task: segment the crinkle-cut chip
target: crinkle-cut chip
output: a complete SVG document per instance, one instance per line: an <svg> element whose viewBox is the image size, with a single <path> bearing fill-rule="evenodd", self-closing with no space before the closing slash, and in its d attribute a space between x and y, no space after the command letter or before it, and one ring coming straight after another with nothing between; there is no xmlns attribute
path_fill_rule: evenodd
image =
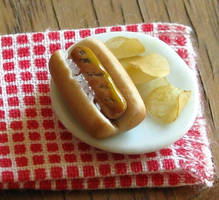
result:
<svg viewBox="0 0 219 200"><path fill-rule="evenodd" d="M148 95L155 89L159 87L164 86L170 84L166 77L162 78L158 78L145 83L140 84L136 84L136 86L143 100L145 100Z"/></svg>
<svg viewBox="0 0 219 200"><path fill-rule="evenodd" d="M119 36L117 37L115 37L105 42L105 44L118 59L124 58L131 57L145 53L145 48L144 46L138 39L134 38L130 38Z"/></svg>
<svg viewBox="0 0 219 200"><path fill-rule="evenodd" d="M129 74L133 80L134 83L137 84L144 83L152 80L158 78L166 77L169 73L170 72L170 68L167 59L160 55L159 54L151 53L152 54L148 54L145 56L136 56L128 58L120 59L121 64L122 64Z"/></svg>
<svg viewBox="0 0 219 200"><path fill-rule="evenodd" d="M147 109L151 116L156 119L163 123L167 124L172 122L176 120L178 117L180 113L188 101L191 95L191 91L186 91L175 87L170 84L163 86L157 88L150 93L145 100L146 106Z"/></svg>

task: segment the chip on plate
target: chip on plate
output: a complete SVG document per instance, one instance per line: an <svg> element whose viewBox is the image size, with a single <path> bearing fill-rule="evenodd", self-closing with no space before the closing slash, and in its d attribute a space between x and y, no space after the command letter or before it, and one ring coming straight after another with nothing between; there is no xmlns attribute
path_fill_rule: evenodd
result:
<svg viewBox="0 0 219 200"><path fill-rule="evenodd" d="M191 95L191 91L188 91L180 89L175 87L170 84L167 85L163 86L162 86L155 89L149 94L145 100L146 107L151 116L156 119L163 123L170 123L176 120L182 110L188 101Z"/></svg>
<svg viewBox="0 0 219 200"><path fill-rule="evenodd" d="M138 39L134 38L130 38L119 36L117 37L115 37L105 42L105 44L118 59L124 58L131 57L138 55L139 55L145 52L145 48L144 46Z"/></svg>
<svg viewBox="0 0 219 200"><path fill-rule="evenodd" d="M143 100L145 100L148 95L155 89L159 87L164 86L170 84L166 77L162 78L158 78L145 83L140 84L136 84L136 86Z"/></svg>
<svg viewBox="0 0 219 200"><path fill-rule="evenodd" d="M154 79L164 77L168 75L170 71L170 68L167 59L160 55L155 53L151 53L144 56L137 56L121 59L120 60L121 63L124 67L135 84L145 83Z"/></svg>

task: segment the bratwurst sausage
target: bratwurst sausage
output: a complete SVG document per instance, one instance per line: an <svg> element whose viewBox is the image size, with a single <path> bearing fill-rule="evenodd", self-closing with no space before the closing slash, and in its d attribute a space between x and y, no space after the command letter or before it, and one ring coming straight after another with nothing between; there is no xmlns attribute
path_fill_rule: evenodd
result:
<svg viewBox="0 0 219 200"><path fill-rule="evenodd" d="M90 48L83 46L78 46L71 51L70 57L80 70L79 73L83 73L82 74L88 82L89 86L93 89L94 93L94 102L100 106L101 111L107 118L111 119L115 119L120 117L125 111L127 106L126 101L116 86L108 73L102 65L94 53L92 52Z"/></svg>

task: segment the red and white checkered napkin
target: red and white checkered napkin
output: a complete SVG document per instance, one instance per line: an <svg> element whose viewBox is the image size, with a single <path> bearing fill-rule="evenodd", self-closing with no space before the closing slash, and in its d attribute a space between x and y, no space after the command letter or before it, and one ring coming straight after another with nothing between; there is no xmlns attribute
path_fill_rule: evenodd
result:
<svg viewBox="0 0 219 200"><path fill-rule="evenodd" d="M87 29L75 30L48 31L44 32L0 36L0 153L0 188L5 189L18 188L41 189L58 190L120 188L177 186L203 183L211 186L213 179L214 171L207 137L205 121L200 102L198 116L193 126L184 137L173 144L159 151L140 155L127 155L107 153L90 146L73 137L57 119L51 106L48 65L48 61L52 53L58 49L66 49L75 42L90 35L114 31L127 31L142 32L159 38L171 46L197 74L197 70L194 58L194 52L191 42L190 35L191 29L182 25L153 23Z"/></svg>

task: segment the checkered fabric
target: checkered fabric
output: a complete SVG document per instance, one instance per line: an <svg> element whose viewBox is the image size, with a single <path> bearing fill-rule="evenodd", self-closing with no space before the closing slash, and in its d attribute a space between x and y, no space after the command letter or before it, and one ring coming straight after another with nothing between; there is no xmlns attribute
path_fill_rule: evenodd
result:
<svg viewBox="0 0 219 200"><path fill-rule="evenodd" d="M50 75L48 71L48 62L52 53L58 49L66 49L79 40L88 36L105 32L124 31L140 32L154 36L162 40L172 47L182 58L195 73L194 79L198 81L197 76L197 68L195 60L195 53L191 41L191 28L182 25L164 23L152 23L148 24L138 24L86 29L51 31L0 36L0 162L0 189L22 188L54 190L95 189L118 188L153 187L163 187L200 184L212 185L214 170L206 130L206 123L201 106L200 99L198 114L193 126L184 137L167 147L158 151L139 155L126 155L110 153L99 150L86 144L72 136L56 117L51 106L50 89Z"/></svg>

